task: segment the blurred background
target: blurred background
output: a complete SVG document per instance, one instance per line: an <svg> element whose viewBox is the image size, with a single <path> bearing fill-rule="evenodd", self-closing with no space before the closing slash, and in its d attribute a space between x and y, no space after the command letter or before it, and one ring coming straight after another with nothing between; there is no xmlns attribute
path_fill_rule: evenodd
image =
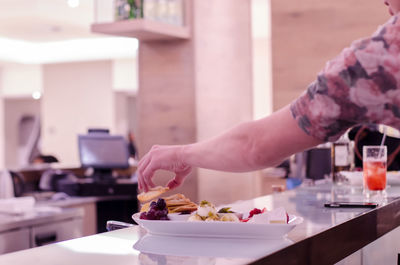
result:
<svg viewBox="0 0 400 265"><path fill-rule="evenodd" d="M224 131L243 121L260 118L288 104L307 88L327 60L334 57L354 40L371 34L390 17L381 0L296 0L182 1L143 1L144 8L136 14L125 7L131 1L86 0L1 0L0 8L0 169L20 171L31 167L40 156L51 156L57 158L59 168L81 167L76 135L86 133L89 128L105 128L112 134L122 135L128 140L131 133L138 152L135 156L136 161L146 153L153 144L184 144L206 139ZM242 174L224 173L200 169L195 171L180 190L194 200L207 198L217 204L253 197L267 192L271 185L263 186L265 172L254 172ZM127 32L128 24L113 24L143 18L159 24L133 25L134 33ZM159 172L155 182L164 184L170 176L167 172Z"/></svg>
<svg viewBox="0 0 400 265"><path fill-rule="evenodd" d="M326 63L354 40L371 35L390 16L380 0L223 0L213 1L191 0L0 0L0 254L106 231L107 220L132 222L131 214L138 211L136 162L155 144L187 144L208 139L242 122L261 118L288 104L302 93ZM336 143L344 153L345 166L331 163L333 146L329 144L292 157L278 167L247 173L231 173L200 169L193 170L183 186L173 191L182 193L196 203L205 199L219 205L294 188L307 178L313 181L326 178L337 165L339 170L355 168L351 161L351 141L345 138ZM155 178L155 184L165 185L172 176L170 172L158 171Z"/></svg>

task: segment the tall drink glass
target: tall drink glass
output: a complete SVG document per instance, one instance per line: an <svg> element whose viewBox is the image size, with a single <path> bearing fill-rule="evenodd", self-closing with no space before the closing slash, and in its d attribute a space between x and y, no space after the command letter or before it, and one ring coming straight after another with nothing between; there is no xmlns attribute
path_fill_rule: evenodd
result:
<svg viewBox="0 0 400 265"><path fill-rule="evenodd" d="M386 182L387 160L387 146L363 146L363 175L364 193L368 198L372 195L386 195L385 188L386 190Z"/></svg>

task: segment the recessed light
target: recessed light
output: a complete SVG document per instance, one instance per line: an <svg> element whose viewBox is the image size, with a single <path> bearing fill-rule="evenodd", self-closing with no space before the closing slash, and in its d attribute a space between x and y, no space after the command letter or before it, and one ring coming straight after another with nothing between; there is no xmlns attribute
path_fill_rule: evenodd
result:
<svg viewBox="0 0 400 265"><path fill-rule="evenodd" d="M69 7L74 8L78 7L80 3L80 0L67 0L67 3Z"/></svg>
<svg viewBox="0 0 400 265"><path fill-rule="evenodd" d="M32 94L32 98L36 100L40 99L41 97L41 92L39 91L34 91Z"/></svg>

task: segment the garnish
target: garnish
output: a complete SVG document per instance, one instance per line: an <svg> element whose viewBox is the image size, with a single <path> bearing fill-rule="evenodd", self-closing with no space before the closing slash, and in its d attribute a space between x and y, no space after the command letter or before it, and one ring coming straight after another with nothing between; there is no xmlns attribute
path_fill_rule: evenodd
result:
<svg viewBox="0 0 400 265"><path fill-rule="evenodd" d="M231 207L223 207L225 208L221 208L218 212L219 213L234 213L231 209L230 211Z"/></svg>
<svg viewBox="0 0 400 265"><path fill-rule="evenodd" d="M205 200L204 200L200 202L200 207L209 206L211 205L210 202L209 202Z"/></svg>
<svg viewBox="0 0 400 265"><path fill-rule="evenodd" d="M249 212L249 217L247 218L251 218L255 215L263 213L267 210L266 209L265 207L261 210L257 208L255 208Z"/></svg>

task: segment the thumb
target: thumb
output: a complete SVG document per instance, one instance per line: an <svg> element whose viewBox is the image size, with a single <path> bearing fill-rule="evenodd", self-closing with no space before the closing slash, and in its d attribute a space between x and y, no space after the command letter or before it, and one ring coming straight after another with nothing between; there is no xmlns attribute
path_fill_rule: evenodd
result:
<svg viewBox="0 0 400 265"><path fill-rule="evenodd" d="M191 172L191 168L189 167L183 171L179 172L176 172L176 174L174 178L168 182L167 186L171 189L171 190L176 188L180 186L184 181L184 180L189 173Z"/></svg>

